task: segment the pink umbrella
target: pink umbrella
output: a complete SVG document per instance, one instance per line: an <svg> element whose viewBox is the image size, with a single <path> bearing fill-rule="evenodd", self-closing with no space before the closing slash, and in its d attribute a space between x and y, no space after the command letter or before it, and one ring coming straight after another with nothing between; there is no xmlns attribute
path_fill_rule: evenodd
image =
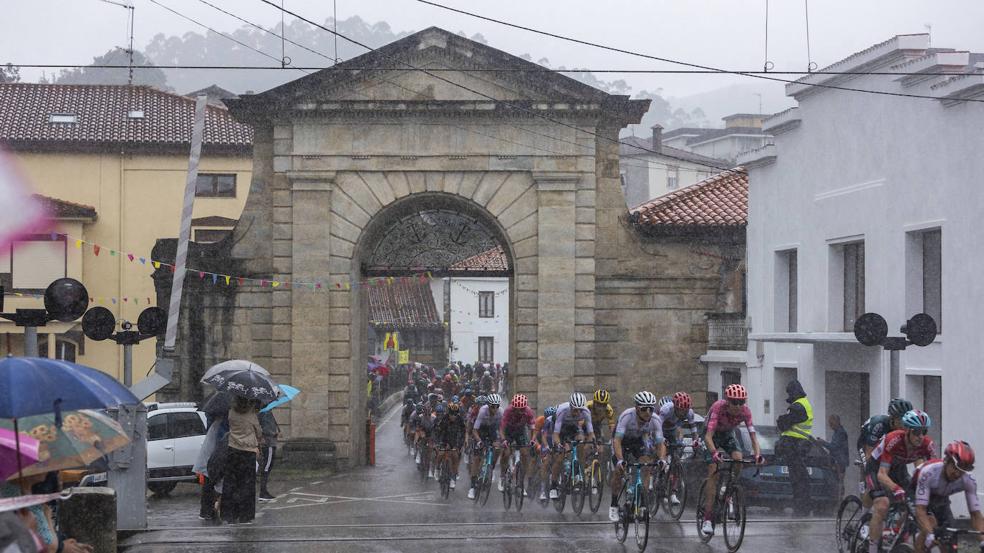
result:
<svg viewBox="0 0 984 553"><path fill-rule="evenodd" d="M36 463L41 460L40 442L36 439L23 433L16 435L14 431L4 428L0 428L0 480L5 480L12 475L17 474L19 466L25 467ZM19 459L18 463L18 447L19 449Z"/></svg>

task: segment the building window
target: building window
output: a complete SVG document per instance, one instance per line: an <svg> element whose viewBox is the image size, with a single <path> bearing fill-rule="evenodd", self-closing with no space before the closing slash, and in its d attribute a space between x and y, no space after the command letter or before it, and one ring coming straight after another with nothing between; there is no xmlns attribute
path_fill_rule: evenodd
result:
<svg viewBox="0 0 984 553"><path fill-rule="evenodd" d="M494 292L486 291L481 291L479 294L479 318L494 318L494 299L495 297Z"/></svg>
<svg viewBox="0 0 984 553"><path fill-rule="evenodd" d="M674 190L678 188L679 184L679 176L680 172L679 167L669 166L667 169L667 190Z"/></svg>
<svg viewBox="0 0 984 553"><path fill-rule="evenodd" d="M0 284L19 290L44 290L52 281L67 276L67 249L64 237L60 236L55 240L51 240L49 236L31 236L14 242L3 248L0 254Z"/></svg>
<svg viewBox="0 0 984 553"><path fill-rule="evenodd" d="M194 242L201 243L211 243L218 242L222 240L231 233L231 229L194 229Z"/></svg>
<svg viewBox="0 0 984 553"><path fill-rule="evenodd" d="M937 325L938 332L942 334L942 266L941 231L937 229L921 233L922 243L922 312L932 316Z"/></svg>
<svg viewBox="0 0 984 553"><path fill-rule="evenodd" d="M780 332L798 332L798 254L796 249L777 252L775 267L775 331Z"/></svg>
<svg viewBox="0 0 984 553"><path fill-rule="evenodd" d="M55 342L55 359L72 362L76 362L78 347L74 342L58 337ZM38 334L38 356L44 358L48 358L48 345L49 343L48 334Z"/></svg>
<svg viewBox="0 0 984 553"><path fill-rule="evenodd" d="M196 197L227 198L236 198L236 174L198 174L196 184Z"/></svg>
<svg viewBox="0 0 984 553"><path fill-rule="evenodd" d="M843 330L849 332L853 330L855 321L865 312L865 255L863 242L857 242L843 245Z"/></svg>
<svg viewBox="0 0 984 553"><path fill-rule="evenodd" d="M479 362L492 363L494 359L494 337L478 337L478 350Z"/></svg>

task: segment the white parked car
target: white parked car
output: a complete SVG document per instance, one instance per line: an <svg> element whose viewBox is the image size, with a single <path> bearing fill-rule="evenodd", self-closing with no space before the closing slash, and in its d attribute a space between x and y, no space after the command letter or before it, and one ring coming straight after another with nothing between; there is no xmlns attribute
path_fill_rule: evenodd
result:
<svg viewBox="0 0 984 553"><path fill-rule="evenodd" d="M192 471L206 434L206 415L199 411L195 403L176 402L178 403L149 403L147 417L147 477L148 487L154 494L165 494L173 490L179 481L195 481L196 477ZM82 481L81 485L105 485L107 478L106 473L88 474Z"/></svg>

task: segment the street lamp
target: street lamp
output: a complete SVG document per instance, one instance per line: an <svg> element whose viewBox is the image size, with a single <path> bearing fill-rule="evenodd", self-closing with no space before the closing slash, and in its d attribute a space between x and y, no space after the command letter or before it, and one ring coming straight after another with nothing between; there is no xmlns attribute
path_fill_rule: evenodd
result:
<svg viewBox="0 0 984 553"><path fill-rule="evenodd" d="M51 321L72 322L82 316L89 304L89 296L84 284L72 278L61 278L54 281L46 288L44 296L44 309L27 309L19 308L13 313L0 313L0 317L14 322L16 326L24 327L24 352L26 357L38 357L37 327L44 326ZM0 312L3 308L3 298L4 288L0 285Z"/></svg>
<svg viewBox="0 0 984 553"><path fill-rule="evenodd" d="M935 339L937 335L937 325L935 321L930 315L923 313L916 314L900 327L900 331L904 336L888 337L888 325L884 317L876 313L865 313L856 320L854 327L854 333L858 342L866 346L882 346L884 350L890 352L890 386L893 397L898 395L900 378L899 373L899 352L905 350L907 346L912 345L923 347L930 345Z"/></svg>

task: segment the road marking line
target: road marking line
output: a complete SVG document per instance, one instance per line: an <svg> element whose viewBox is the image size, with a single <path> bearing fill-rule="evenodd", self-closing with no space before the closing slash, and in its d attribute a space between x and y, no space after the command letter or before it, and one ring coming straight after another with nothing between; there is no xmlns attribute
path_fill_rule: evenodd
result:
<svg viewBox="0 0 984 553"><path fill-rule="evenodd" d="M391 419L394 417L397 412L399 412L402 407L401 405L396 405L391 411L377 427L377 432L381 430L384 425Z"/></svg>
<svg viewBox="0 0 984 553"><path fill-rule="evenodd" d="M319 481L321 480L312 482L311 483L310 485L318 485L323 483L323 481Z"/></svg>

